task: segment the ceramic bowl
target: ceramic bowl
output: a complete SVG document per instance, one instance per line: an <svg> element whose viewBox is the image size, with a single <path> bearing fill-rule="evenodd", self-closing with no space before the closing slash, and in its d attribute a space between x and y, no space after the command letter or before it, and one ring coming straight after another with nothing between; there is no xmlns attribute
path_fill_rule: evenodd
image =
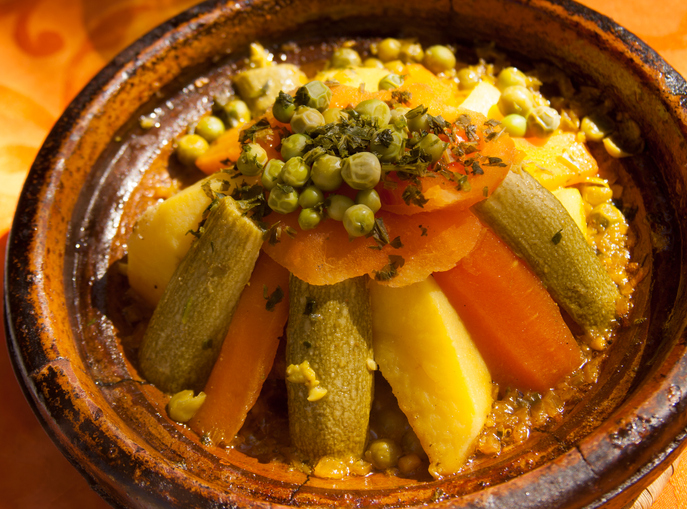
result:
<svg viewBox="0 0 687 509"><path fill-rule="evenodd" d="M155 29L118 56L81 93L62 116L42 148L23 189L9 243L5 286L7 331L15 370L37 415L62 451L108 501L119 507L251 507L318 506L527 508L625 506L679 454L687 421L686 258L682 243L687 229L687 83L646 45L605 17L567 0L427 0L423 2L340 0L245 0L203 3ZM152 386L142 384L117 333L120 322L111 307L117 279L114 262L123 255L122 236L145 183L171 151L169 141L210 106L204 99L246 53L249 42L258 40L267 46L294 39L314 48L321 39L371 35L419 35L429 41L489 41L527 59L554 63L579 80L596 86L639 124L647 145L642 155L622 161L641 198L633 226L638 233L638 252L651 261L652 271L639 286L630 322L614 345L597 385L560 425L535 436L526 444L453 478L421 483L400 480L339 482L314 479L248 458L237 451L202 446L197 436L165 417L164 400ZM152 113L160 127L141 130L138 117Z"/></svg>

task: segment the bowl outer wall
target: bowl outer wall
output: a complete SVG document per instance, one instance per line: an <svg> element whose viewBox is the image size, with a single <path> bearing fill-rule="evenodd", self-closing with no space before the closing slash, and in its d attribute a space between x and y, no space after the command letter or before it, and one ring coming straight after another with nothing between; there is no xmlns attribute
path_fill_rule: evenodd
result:
<svg viewBox="0 0 687 509"><path fill-rule="evenodd" d="M475 38L495 38L502 46L515 48L522 53L569 62L572 70L608 86L608 93L632 106L631 115L638 120L665 172L670 201L678 216L684 218L687 157L687 85L663 60L629 33L602 16L574 3L535 1L428 2L421 7L387 1L369 5L357 2L283 2L205 3L164 24L117 57L79 95L58 122L40 152L22 193L9 243L6 276L6 326L15 369L39 417L57 444L113 504L136 507L198 505L267 507L269 501L347 505L353 501L342 495L297 496L298 487L276 483L229 468L222 487L188 476L130 429L105 402L82 360L65 293L65 257L70 255L66 243L76 200L92 166L121 125L162 86L175 78L184 70L264 36L272 28L272 38L320 15L340 20L354 14L423 19L431 13L445 12L441 26L470 26ZM427 488L378 493L379 504L408 505L432 492L438 506L497 507L507 498L510 507L591 507L607 502L620 508L621 499L634 494L656 475L656 468L678 452L687 420L684 410L687 403L683 306L675 306L663 328L666 345L645 381L608 421L557 460L514 479L456 499L450 495L457 484L451 480L429 484ZM681 273L677 298L685 303ZM492 19L488 28L480 28L480 19ZM268 28L283 13L279 27ZM533 23L548 29L537 32L532 30Z"/></svg>

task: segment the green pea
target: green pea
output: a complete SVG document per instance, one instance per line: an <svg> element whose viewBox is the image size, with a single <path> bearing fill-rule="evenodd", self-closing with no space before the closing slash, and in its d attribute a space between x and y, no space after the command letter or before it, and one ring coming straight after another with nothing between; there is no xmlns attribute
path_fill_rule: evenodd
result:
<svg viewBox="0 0 687 509"><path fill-rule="evenodd" d="M284 165L280 174L281 180L287 185L295 187L301 187L306 184L310 176L310 169L304 161L302 157L297 156L289 159Z"/></svg>
<svg viewBox="0 0 687 509"><path fill-rule="evenodd" d="M196 134L188 134L179 138L176 142L175 153L178 159L183 165L188 166L194 165L196 160L208 150L209 146L208 142L201 136Z"/></svg>
<svg viewBox="0 0 687 509"><path fill-rule="evenodd" d="M304 105L317 110L320 112L324 112L329 106L332 96L331 90L322 82L318 80L314 80L299 88L296 94L295 99L296 103L300 105Z"/></svg>
<svg viewBox="0 0 687 509"><path fill-rule="evenodd" d="M403 132L396 129L387 128L376 132L370 143L370 150L381 162L394 162L399 160L404 153L405 147L405 136Z"/></svg>
<svg viewBox="0 0 687 509"><path fill-rule="evenodd" d="M337 48L332 55L330 62L331 66L335 68L340 68L361 66L362 61L357 51L350 48Z"/></svg>
<svg viewBox="0 0 687 509"><path fill-rule="evenodd" d="M515 67L507 67L502 69L498 75L496 84L497 88L502 91L511 86L527 86L527 76L521 71Z"/></svg>
<svg viewBox="0 0 687 509"><path fill-rule="evenodd" d="M411 428L406 431L403 436L401 440L402 448L406 454L415 454L421 458L426 460L427 456L416 434Z"/></svg>
<svg viewBox="0 0 687 509"><path fill-rule="evenodd" d="M308 135L296 133L298 134L293 134L282 140L281 150L280 151L283 159L286 161L294 157L302 157L307 152L307 148L312 144L312 140Z"/></svg>
<svg viewBox="0 0 687 509"><path fill-rule="evenodd" d="M431 163L434 164L441 158L447 146L447 143L443 142L438 136L432 133L428 133L418 141L417 146L431 157Z"/></svg>
<svg viewBox="0 0 687 509"><path fill-rule="evenodd" d="M338 221L342 221L346 210L355 204L351 198L343 195L330 195L325 202L325 206L329 217Z"/></svg>
<svg viewBox="0 0 687 509"><path fill-rule="evenodd" d="M421 45L418 43L410 41L403 41L401 45L399 57L405 63L409 63L413 62L418 63L422 62L424 57L424 52Z"/></svg>
<svg viewBox="0 0 687 509"><path fill-rule="evenodd" d="M326 124L323 115L316 109L305 106L299 106L290 121L291 128L294 132L301 134L305 133L308 129L312 129Z"/></svg>
<svg viewBox="0 0 687 509"><path fill-rule="evenodd" d="M348 115L340 108L329 108L322 114L326 124L337 123L348 118Z"/></svg>
<svg viewBox="0 0 687 509"><path fill-rule="evenodd" d="M394 73L390 73L384 77L380 80L378 86L379 90L390 90L395 89L401 86L404 81L402 77Z"/></svg>
<svg viewBox="0 0 687 509"><path fill-rule="evenodd" d="M268 157L266 152L258 143L250 143L243 145L241 154L238 159L237 163L237 167L241 174L245 176L256 176L261 172L268 161Z"/></svg>
<svg viewBox="0 0 687 509"><path fill-rule="evenodd" d="M261 176L261 182L263 186L266 190L271 190L278 184L282 182L280 176L283 167L285 163L278 159L272 159L266 165Z"/></svg>
<svg viewBox="0 0 687 509"><path fill-rule="evenodd" d="M341 158L327 154L316 159L312 166L311 173L311 177L315 185L323 191L333 191L339 188L343 181L341 174L343 164Z"/></svg>
<svg viewBox="0 0 687 509"><path fill-rule="evenodd" d="M498 102L498 106L502 114L506 116L513 113L526 116L533 107L533 96L527 87L516 85L505 88L502 92Z"/></svg>
<svg viewBox="0 0 687 509"><path fill-rule="evenodd" d="M344 227L351 238L352 237L358 237L366 235L373 229L375 222L374 212L368 207L362 204L355 204L344 211L343 220Z"/></svg>
<svg viewBox="0 0 687 509"><path fill-rule="evenodd" d="M521 115L515 114L510 114L505 117L501 121L506 131L510 136L515 137L524 137L526 133L527 129L527 121L525 117Z"/></svg>
<svg viewBox="0 0 687 509"><path fill-rule="evenodd" d="M382 61L376 58L368 58L363 61L363 66L368 68L372 68L383 69L384 65Z"/></svg>
<svg viewBox="0 0 687 509"><path fill-rule="evenodd" d="M456 60L454 53L448 47L441 45L433 45L424 52L423 65L431 71L436 74L450 70L455 68Z"/></svg>
<svg viewBox="0 0 687 509"><path fill-rule="evenodd" d="M272 112L275 118L280 122L285 123L289 123L295 112L297 107L295 103L294 98L290 95L280 91L272 108Z"/></svg>
<svg viewBox="0 0 687 509"><path fill-rule="evenodd" d="M480 81L480 74L473 69L469 67L465 67L458 71L457 75L461 89L468 90L473 89Z"/></svg>
<svg viewBox="0 0 687 509"><path fill-rule="evenodd" d="M388 125L391 115L389 106L384 102L378 99L369 99L360 102L355 108L355 111L362 115L366 115L373 119L377 120L377 125L381 126Z"/></svg>
<svg viewBox="0 0 687 509"><path fill-rule="evenodd" d="M248 105L243 101L239 99L232 99L222 106L221 109L223 114L224 120L229 127L235 127L251 120L252 116Z"/></svg>
<svg viewBox="0 0 687 509"><path fill-rule="evenodd" d="M374 465L374 467L380 470L386 470L395 467L401 455L401 449L393 440L387 439L377 439L370 443L366 452L365 453L365 459Z"/></svg>
<svg viewBox="0 0 687 509"><path fill-rule="evenodd" d="M318 187L314 185L310 185L301 191L299 198L299 205L304 209L308 208L312 208L323 203L325 199L324 194Z"/></svg>
<svg viewBox="0 0 687 509"><path fill-rule="evenodd" d="M298 221L299 225L302 230L308 230L313 229L318 226L321 221L321 214L316 210L312 208L303 208L300 212L298 217Z"/></svg>
<svg viewBox="0 0 687 509"><path fill-rule="evenodd" d="M212 115L208 116L205 116L199 120L195 128L195 134L197 134L204 138L210 144L225 132L225 126L221 119Z"/></svg>
<svg viewBox="0 0 687 509"><path fill-rule="evenodd" d="M406 117L408 129L412 132L416 132L427 131L430 126L429 121L429 117L424 106L420 105L406 113L405 117Z"/></svg>
<svg viewBox="0 0 687 509"><path fill-rule="evenodd" d="M361 152L352 155L345 159L341 173L343 179L351 188L360 190L373 188L379 181L381 177L381 165L379 159L373 154L369 152Z"/></svg>
<svg viewBox="0 0 687 509"><path fill-rule="evenodd" d="M555 109L548 106L537 106L531 110L527 116L527 131L532 135L542 138L550 136L559 127L561 118L559 113Z"/></svg>
<svg viewBox="0 0 687 509"><path fill-rule="evenodd" d="M379 58L382 62L386 62L394 60L399 59L400 55L401 47L401 43L398 39L392 38L387 38L380 42L377 46L377 54Z"/></svg>
<svg viewBox="0 0 687 509"><path fill-rule="evenodd" d="M277 213L286 214L293 212L298 208L298 199L299 197L297 191L290 186L286 185L278 184L270 191L268 199L268 206Z"/></svg>
<svg viewBox="0 0 687 509"><path fill-rule="evenodd" d="M366 189L358 192L356 196L355 203L364 205L371 209L374 214L381 209L381 201L380 197L378 193L375 189Z"/></svg>

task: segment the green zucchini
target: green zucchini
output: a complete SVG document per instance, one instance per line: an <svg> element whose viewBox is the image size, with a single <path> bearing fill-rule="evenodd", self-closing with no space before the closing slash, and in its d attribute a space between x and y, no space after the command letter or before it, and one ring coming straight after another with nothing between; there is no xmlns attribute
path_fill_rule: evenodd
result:
<svg viewBox="0 0 687 509"><path fill-rule="evenodd" d="M164 392L173 393L188 389L198 391L202 390L219 353L241 294L251 275L263 241L262 231L246 216L232 197L221 198L207 219L202 235L194 242L174 273L153 314L143 339L139 353L139 366L143 376Z"/></svg>
<svg viewBox="0 0 687 509"><path fill-rule="evenodd" d="M313 286L291 275L289 288L290 302L286 351L288 403L291 438L297 449L313 463L325 456L341 458L362 456L366 444L373 391L374 368L372 345L370 300L367 276L355 278L332 285Z"/></svg>
<svg viewBox="0 0 687 509"><path fill-rule="evenodd" d="M616 316L616 303L620 295L617 287L576 224L561 203L530 174L522 169L511 171L489 198L474 205L472 209L480 219L495 231L511 248L515 253L526 261L542 281L555 301L585 330L601 332L610 327Z"/></svg>

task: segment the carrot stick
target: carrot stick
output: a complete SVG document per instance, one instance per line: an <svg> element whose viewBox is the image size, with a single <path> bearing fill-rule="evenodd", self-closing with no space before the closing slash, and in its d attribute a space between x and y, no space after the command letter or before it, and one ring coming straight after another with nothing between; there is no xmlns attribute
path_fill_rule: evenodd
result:
<svg viewBox="0 0 687 509"><path fill-rule="evenodd" d="M583 363L581 350L562 317L559 309L538 278L494 233L488 230L470 254L464 258L451 270L433 275L462 319L485 360L493 379L500 384L524 390L530 389L541 392L551 388Z"/></svg>
<svg viewBox="0 0 687 509"><path fill-rule="evenodd" d="M270 259L266 254L262 253L258 259L248 286L244 289L219 356L204 390L207 396L203 405L189 423L190 427L200 435L206 434L215 444L231 441L242 425L249 410L254 404L271 369L281 336L288 317L288 271ZM278 285L285 294L275 306L271 312L266 309L265 293L271 295Z"/></svg>

